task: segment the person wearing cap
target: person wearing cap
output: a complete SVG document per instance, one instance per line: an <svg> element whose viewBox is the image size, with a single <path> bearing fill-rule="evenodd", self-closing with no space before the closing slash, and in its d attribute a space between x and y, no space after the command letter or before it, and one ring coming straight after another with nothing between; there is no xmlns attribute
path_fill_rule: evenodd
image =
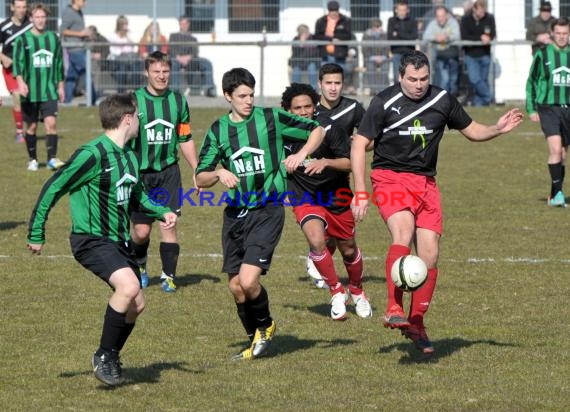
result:
<svg viewBox="0 0 570 412"><path fill-rule="evenodd" d="M315 26L315 33L313 37L316 40L328 41L332 42L326 45L319 46L320 53L323 64L330 63L335 63L341 65L346 71L346 61L350 48L346 45L337 45L333 43L336 41L350 41L352 37L351 22L350 18L344 15L339 12L340 6L338 1L329 1L327 5L328 13L317 20Z"/></svg>
<svg viewBox="0 0 570 412"><path fill-rule="evenodd" d="M539 8L540 13L529 21L526 33L526 40L532 41L532 54L534 55L536 51L543 48L552 42L550 33L552 24L556 19L552 14L552 7L550 1L542 1Z"/></svg>

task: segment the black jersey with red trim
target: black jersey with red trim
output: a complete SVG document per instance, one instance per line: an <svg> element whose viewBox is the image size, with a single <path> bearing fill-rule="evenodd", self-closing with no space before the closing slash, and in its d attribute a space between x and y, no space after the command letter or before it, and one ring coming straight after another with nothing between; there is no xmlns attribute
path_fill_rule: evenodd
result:
<svg viewBox="0 0 570 412"><path fill-rule="evenodd" d="M374 154L372 164L372 169L387 169L400 172L410 172L428 176L435 176L439 144L443 136L445 128L462 130L471 124L472 120L455 97L451 96L447 91L431 84L425 96L419 100L410 99L403 94L400 83L389 87L374 97L361 122L358 133L367 138L374 141Z"/></svg>
<svg viewBox="0 0 570 412"><path fill-rule="evenodd" d="M317 102L315 117L325 116L331 119L339 126L344 129L349 137L353 135L353 134L359 126L362 118L365 112L365 110L361 103L353 99L341 96L337 105L329 109Z"/></svg>
<svg viewBox="0 0 570 412"><path fill-rule="evenodd" d="M13 46L15 39L19 36L32 28L32 23L26 20L26 21L19 25L13 22L11 17L0 23L0 44L2 48L2 53L7 56L11 58L13 57Z"/></svg>
<svg viewBox="0 0 570 412"><path fill-rule="evenodd" d="M350 208L350 201L353 195L349 184L349 173L329 168L325 168L322 173L311 175L305 174L305 167L312 161L324 158L329 159L350 158L350 138L344 130L329 119L320 117L318 121L326 130L325 138L319 147L310 155L304 161L295 172L287 175L288 192L295 192L295 200L289 195L289 202L291 206L310 205L323 206L336 214L341 213ZM295 153L302 148L302 144L288 141L284 147L287 156Z"/></svg>

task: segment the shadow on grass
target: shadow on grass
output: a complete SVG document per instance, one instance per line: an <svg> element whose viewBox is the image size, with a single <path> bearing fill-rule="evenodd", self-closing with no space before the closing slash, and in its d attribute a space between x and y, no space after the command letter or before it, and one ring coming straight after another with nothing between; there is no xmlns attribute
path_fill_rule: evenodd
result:
<svg viewBox="0 0 570 412"><path fill-rule="evenodd" d="M208 274L193 274L187 273L183 275L177 275L175 281L177 288L182 288L188 286L195 285L205 281L210 281L213 283L218 283L221 281L220 277L215 276ZM160 279L160 275L150 275L149 286L156 285L160 285L161 281Z"/></svg>
<svg viewBox="0 0 570 412"><path fill-rule="evenodd" d="M357 340L351 339L341 339L341 338L332 340L314 339L301 339L296 336L290 335L277 335L272 339L269 353L263 358L268 358L295 352L310 349L317 346L320 348L330 348L340 346L346 346L351 345L357 342ZM232 347L236 347L242 349L247 347L249 343L245 341L230 345Z"/></svg>
<svg viewBox="0 0 570 412"><path fill-rule="evenodd" d="M123 368L123 375L125 378L125 383L117 387L112 387L102 384L98 387L101 389L112 390L116 388L144 383L158 383L161 375L163 371L174 370L195 374L200 374L204 373L204 370L198 370L188 369L186 366L188 362L158 362L142 367L135 367ZM78 376L86 376L93 375L93 371L82 371L80 372L63 372L58 376L61 378L72 378Z"/></svg>
<svg viewBox="0 0 570 412"><path fill-rule="evenodd" d="M27 224L27 222L25 221L8 221L6 222L0 222L0 231L2 231L14 229L20 226Z"/></svg>
<svg viewBox="0 0 570 412"><path fill-rule="evenodd" d="M380 283L385 284L385 277L383 276L375 276L365 275L364 278L364 289L366 288L366 284L369 283ZM297 281L300 282L309 284L312 283L312 279L308 275L303 275L298 277ZM347 285L349 280L345 277L341 277L340 280L343 284Z"/></svg>
<svg viewBox="0 0 570 412"><path fill-rule="evenodd" d="M415 348L414 344L409 339L400 343L386 346L380 348L378 353L389 353L397 350L406 354L399 359L399 364L428 363L437 363L439 359L447 357L460 350L475 345L484 345L506 347L515 347L519 345L508 343L504 343L486 339L480 340L475 340L471 341L460 338L449 338L432 341L432 343L435 349L435 353L430 355L423 354Z"/></svg>

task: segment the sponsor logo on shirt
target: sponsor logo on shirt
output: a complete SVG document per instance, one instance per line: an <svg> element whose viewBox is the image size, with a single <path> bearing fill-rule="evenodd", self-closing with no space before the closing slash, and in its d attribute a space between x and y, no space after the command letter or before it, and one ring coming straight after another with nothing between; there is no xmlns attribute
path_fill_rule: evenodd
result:
<svg viewBox="0 0 570 412"><path fill-rule="evenodd" d="M146 138L148 145L169 144L172 140L175 125L169 122L162 119L157 119L149 123L144 126L145 130Z"/></svg>
<svg viewBox="0 0 570 412"><path fill-rule="evenodd" d="M552 71L552 82L554 86L563 87L569 87L570 85L570 69L564 66L562 66Z"/></svg>
<svg viewBox="0 0 570 412"><path fill-rule="evenodd" d="M131 193L133 186L137 183L138 179L134 176L127 173L116 183L116 196L117 204L120 205L128 204L130 199Z"/></svg>
<svg viewBox="0 0 570 412"><path fill-rule="evenodd" d="M422 125L420 119L413 119L413 126L409 126L407 129L409 130L400 130L399 135L411 136L414 144L418 139L421 143L422 150L426 147L426 135L433 133L433 129L428 129Z"/></svg>
<svg viewBox="0 0 570 412"><path fill-rule="evenodd" d="M240 178L257 174L265 174L264 150L250 147L243 147L229 158L233 163L236 175Z"/></svg>
<svg viewBox="0 0 570 412"><path fill-rule="evenodd" d="M48 68L52 67L53 59L53 53L49 51L44 49L40 49L32 55L32 64L34 68Z"/></svg>

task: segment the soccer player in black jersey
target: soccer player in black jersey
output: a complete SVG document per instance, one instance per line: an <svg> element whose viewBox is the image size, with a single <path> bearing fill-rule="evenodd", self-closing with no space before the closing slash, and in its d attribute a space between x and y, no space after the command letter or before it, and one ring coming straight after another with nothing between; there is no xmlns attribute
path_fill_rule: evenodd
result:
<svg viewBox="0 0 570 412"><path fill-rule="evenodd" d="M283 203L287 185L286 172L295 170L302 161L320 145L324 136L324 129L315 121L296 116L281 109L255 107L254 101L255 77L245 68L235 68L223 74L222 87L225 98L231 106L231 111L214 122L208 131L201 146L196 174L197 187L210 187L219 182L229 189L226 195L228 205L224 211L222 234L223 260L222 271L228 274L229 288L236 303L238 315L251 342L249 346L233 358L237 360L249 360L266 354L277 325L270 315L268 293L260 283L260 276L266 273L270 266L274 250L282 232L284 221ZM284 148L285 140L307 142L298 152L287 157Z"/></svg>
<svg viewBox="0 0 570 412"><path fill-rule="evenodd" d="M568 146L570 142L570 94L568 87L570 80L570 49L569 45L570 27L570 20L565 17L554 20L552 27L552 35L553 43L546 45L543 49L538 49L534 55L526 85L526 107L531 121L539 122L546 139L549 151L548 158L548 167L551 179L551 190L546 203L551 206L566 207L565 197L563 191L563 184L565 173L565 160Z"/></svg>
<svg viewBox="0 0 570 412"><path fill-rule="evenodd" d="M16 127L16 142L25 142L25 136L23 128L23 119L21 110L20 99L18 84L13 74L12 68L13 64L13 45L18 36L31 29L32 25L27 18L27 0L11 0L10 8L12 13L12 16L0 23L0 44L1 48L0 55L4 80L9 93L11 94L13 103L12 112Z"/></svg>
<svg viewBox="0 0 570 412"><path fill-rule="evenodd" d="M350 201L352 197L349 180L350 164L350 141L345 131L326 117L315 119L325 126L326 134L322 144L292 173L288 173L288 188L290 195L295 194L289 200L293 207L296 219L309 243L309 256L328 286L331 296L331 318L335 320L346 320L346 302L350 296L355 304L357 315L363 318L372 317L372 309L362 287L363 273L363 263L361 253L355 241L355 224L350 207ZM309 84L292 83L282 94L281 106L292 113L306 118L313 119L319 96ZM348 293L340 281L336 271L332 255L328 249L326 243L329 238L333 238L342 255L344 264L349 277ZM301 145L291 143L285 146L286 152L294 153Z"/></svg>
<svg viewBox="0 0 570 412"><path fill-rule="evenodd" d="M384 320L384 327L400 328L404 336L412 340L418 349L427 354L433 353L434 349L425 331L424 316L430 304L435 287L438 270L439 241L442 231L442 215L439 191L435 180L438 148L446 127L459 130L470 141L487 141L512 130L523 121L523 116L519 109L513 109L501 116L495 125L485 125L476 122L466 113L458 101L445 90L429 84L430 68L427 56L420 51L411 51L402 56L399 72L399 83L389 87L374 97L353 140L351 150L351 161L355 187L352 209L355 220L361 221L366 213L370 196L366 191L365 178L365 150L374 150L371 177L373 191L372 198L387 226L392 238L392 243L388 251L386 261L386 279L388 302ZM411 293L411 302L408 317L403 311L403 292L394 285L390 276L392 264L402 256L410 254L412 242L418 255L428 266L428 279L420 289Z"/></svg>
<svg viewBox="0 0 570 412"><path fill-rule="evenodd" d="M197 165L197 154L191 132L190 117L187 101L181 94L170 89L169 84L171 69L171 61L168 55L156 50L145 58L145 74L147 78L147 85L135 91L140 114L140 122L139 135L129 143L135 152L141 157L141 177L148 191L165 190L169 197L168 206L179 215L181 207L179 197L181 185L181 176L178 161L178 149L194 172ZM176 228L161 228L160 233L161 239L159 250L162 265L161 284L163 290L169 293L176 292L175 278L180 247L177 238ZM154 218L139 210L134 210L131 216L132 225L131 234L137 259L141 268L141 284L143 288L147 287L149 279L146 267L147 255Z"/></svg>
<svg viewBox="0 0 570 412"><path fill-rule="evenodd" d="M40 254L45 242L45 227L50 210L62 196L69 192L72 227L70 241L73 254L78 262L108 284L114 290L106 310L100 344L92 359L95 377L108 385L119 385L123 380L119 354L135 325L135 321L145 307L144 296L140 287L138 268L129 246L129 204L142 204L147 212L163 221L162 225L167 228L175 225L177 217L169 208L153 205L144 191L139 175L139 163L136 155L127 145L128 140L137 134L139 125L136 102L130 95L112 95L105 99L99 106L100 118L104 133L81 147L73 154L68 163L46 182L42 189L30 219L27 246L35 254Z"/></svg>
<svg viewBox="0 0 570 412"><path fill-rule="evenodd" d="M27 127L25 139L29 157L28 170L33 171L38 171L37 150L37 138L36 134L38 122L42 116L46 132L47 166L49 170L58 170L64 163L56 157L57 153L58 137L56 127L56 119L58 112L58 100L62 102L64 98L63 71L63 59L61 43L56 33L45 29L49 13L49 9L41 3L37 3L31 6L30 15L32 28L17 38L14 45L13 73L17 80L21 101L23 117Z"/></svg>
<svg viewBox="0 0 570 412"><path fill-rule="evenodd" d="M320 118L328 117L344 130L349 138L351 137L359 125L365 111L361 103L351 98L343 96L344 82L344 71L341 65L333 63L328 63L321 66L319 73L319 85L321 93L316 109L316 115ZM328 288L327 284L322 278L309 255L307 258L307 271L316 287L321 288ZM336 250L335 240L331 238L326 244L331 254Z"/></svg>

